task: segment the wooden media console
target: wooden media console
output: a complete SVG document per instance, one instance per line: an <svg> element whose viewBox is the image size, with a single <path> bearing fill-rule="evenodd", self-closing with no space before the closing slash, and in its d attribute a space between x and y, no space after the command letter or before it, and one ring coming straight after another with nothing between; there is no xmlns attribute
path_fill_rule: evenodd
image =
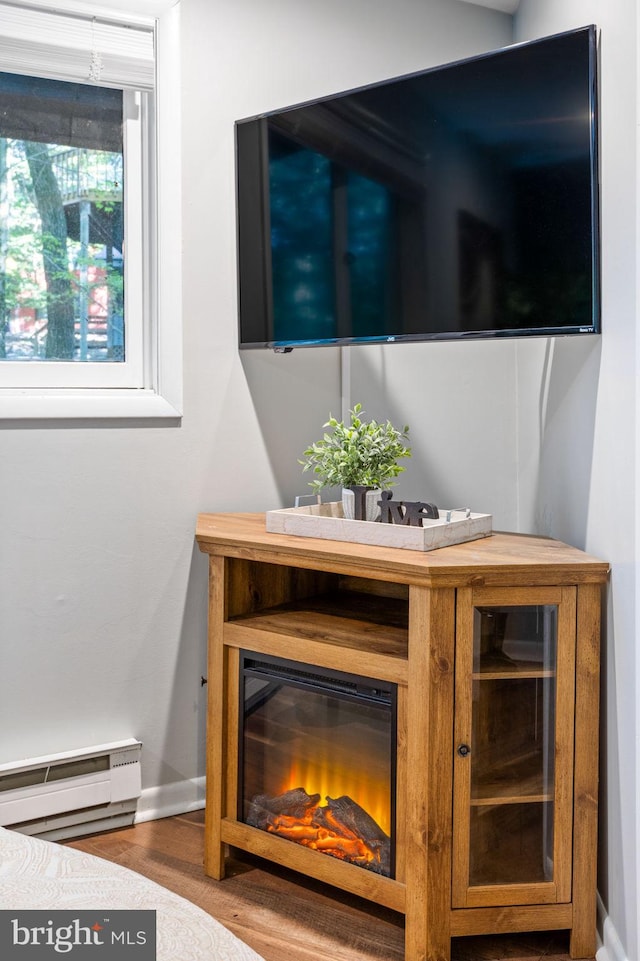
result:
<svg viewBox="0 0 640 961"><path fill-rule="evenodd" d="M574 548L547 538L502 533L425 553L267 532L264 514L200 514L196 536L210 563L207 770L205 873L220 880L224 875L227 844L401 912L405 917L405 961L448 961L453 936L569 928L571 958L593 958L595 945L599 667L600 613L609 565ZM241 794L241 665L245 656L270 659L380 682L395 691L393 869L389 877L292 841L246 821Z"/></svg>

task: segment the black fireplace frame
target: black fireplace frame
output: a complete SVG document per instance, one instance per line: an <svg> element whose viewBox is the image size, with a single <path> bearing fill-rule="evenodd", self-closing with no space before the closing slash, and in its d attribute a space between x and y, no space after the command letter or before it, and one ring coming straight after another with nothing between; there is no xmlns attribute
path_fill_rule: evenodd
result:
<svg viewBox="0 0 640 961"><path fill-rule="evenodd" d="M389 773L391 838L390 851L390 878L395 878L396 859L397 747L398 695L397 684L293 660L266 655L247 650L239 650L239 663L237 805L237 819L244 824L244 723L248 703L253 710L276 694L279 687L278 680L291 686L316 692L326 691L336 698L388 708L390 716L390 769ZM273 677L273 683L255 695L248 702L244 701L244 681L247 676L266 678Z"/></svg>

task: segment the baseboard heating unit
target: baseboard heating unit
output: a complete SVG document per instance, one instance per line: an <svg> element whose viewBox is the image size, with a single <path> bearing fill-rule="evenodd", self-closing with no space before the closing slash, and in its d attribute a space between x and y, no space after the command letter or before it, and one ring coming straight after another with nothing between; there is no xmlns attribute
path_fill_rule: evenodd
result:
<svg viewBox="0 0 640 961"><path fill-rule="evenodd" d="M141 793L141 742L132 738L48 756L30 758L17 762L0 764L0 825L25 834L58 840L132 824L138 799Z"/></svg>

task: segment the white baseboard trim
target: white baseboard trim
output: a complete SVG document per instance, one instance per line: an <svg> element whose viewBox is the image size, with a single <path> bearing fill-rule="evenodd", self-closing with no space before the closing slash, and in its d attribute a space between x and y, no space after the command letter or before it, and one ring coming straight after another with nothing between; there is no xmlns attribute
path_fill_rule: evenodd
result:
<svg viewBox="0 0 640 961"><path fill-rule="evenodd" d="M204 808L205 790L205 776L190 780L185 780L143 790L137 806L134 823L153 820L177 815Z"/></svg>
<svg viewBox="0 0 640 961"><path fill-rule="evenodd" d="M624 947L618 936L617 932L607 913L601 898L598 893L597 901L598 939L600 945L596 953L596 961L630 961L626 954Z"/></svg>

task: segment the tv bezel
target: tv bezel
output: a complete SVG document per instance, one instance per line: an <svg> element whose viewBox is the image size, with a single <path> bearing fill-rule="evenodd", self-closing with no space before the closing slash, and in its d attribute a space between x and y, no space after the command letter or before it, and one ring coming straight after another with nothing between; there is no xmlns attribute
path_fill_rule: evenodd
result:
<svg viewBox="0 0 640 961"><path fill-rule="evenodd" d="M479 340L601 335L599 132L599 99L598 28L592 24L535 39L516 43L473 56L439 64L420 70L312 99L235 121L236 244L238 315L238 349L267 349L286 354L295 348ZM242 206L248 199L239 195L239 137L253 124L254 130L263 141L256 146L260 169L252 185L256 193L249 203L254 221L251 231L255 272L260 278L257 310L262 310L264 330L272 329L273 304L271 281L271 250L268 175L269 162L266 124L271 118L308 106L312 106L431 73L504 55L515 50L544 44L555 39L588 32L589 66L591 230L592 292L592 325L555 326L551 325L502 329L430 331L362 336L340 336L325 338L244 341L242 337L243 288L241 272L243 259L247 254L242 252ZM257 241L255 227L256 218L259 222Z"/></svg>

